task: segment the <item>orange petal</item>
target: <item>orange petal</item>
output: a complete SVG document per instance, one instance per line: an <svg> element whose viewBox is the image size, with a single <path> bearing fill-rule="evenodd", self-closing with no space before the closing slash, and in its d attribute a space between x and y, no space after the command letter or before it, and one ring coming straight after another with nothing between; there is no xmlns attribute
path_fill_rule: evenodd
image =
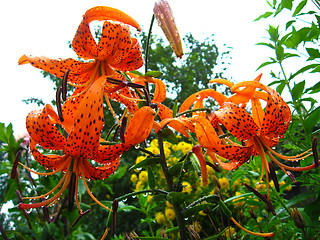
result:
<svg viewBox="0 0 320 240"><path fill-rule="evenodd" d="M54 155L45 155L39 152L36 147L36 141L31 138L30 141L30 150L35 160L39 163L45 167L53 170L57 169L67 160L67 156L63 155L64 156ZM67 165L66 168L68 167Z"/></svg>
<svg viewBox="0 0 320 240"><path fill-rule="evenodd" d="M70 70L69 75L67 81L76 84L80 84L84 83L89 79L92 74L93 70L94 70L95 62L81 62L70 58L66 59L53 59L42 56L40 57L34 56L30 56L22 55L18 61L19 65L28 64L28 63L35 67L50 73L54 75L59 78L63 78L66 70L68 69Z"/></svg>
<svg viewBox="0 0 320 240"><path fill-rule="evenodd" d="M104 86L107 78L102 76L95 81L93 83L89 89L88 89L80 103L74 116L74 127L67 140L67 142L64 150L66 154L72 156L76 157L85 156L93 160L98 150L101 133L102 128L104 124L103 105L103 96Z"/></svg>
<svg viewBox="0 0 320 240"><path fill-rule="evenodd" d="M155 78L147 76L139 76L139 77L131 75L133 76L133 82L143 84L146 82L151 83L156 85L155 88L153 99L152 101L155 103L159 103L163 102L166 98L166 86L162 80Z"/></svg>
<svg viewBox="0 0 320 240"><path fill-rule="evenodd" d="M135 113L128 126L124 136L125 140L125 143L134 145L139 143L145 140L149 135L152 129L155 115L155 111L151 108L147 106L141 108Z"/></svg>
<svg viewBox="0 0 320 240"><path fill-rule="evenodd" d="M210 123L206 118L199 116L197 116L193 118L195 121L196 122L195 126L195 130L197 137L198 140L201 146L207 148L211 148L212 146L221 145L222 145L221 141L216 132Z"/></svg>
<svg viewBox="0 0 320 240"><path fill-rule="evenodd" d="M111 145L100 145L99 148L97 157L94 160L99 163L104 164L105 164L108 162L112 161L122 155L122 153L128 150L129 150L132 145L123 143L119 144Z"/></svg>
<svg viewBox="0 0 320 240"><path fill-rule="evenodd" d="M193 132L194 127L191 128L191 125L186 125L187 123L184 121L182 122L181 118L175 119L177 118L172 118L173 114L172 110L160 103L158 103L158 107L159 111L158 114L159 116L162 120L160 126L160 128L164 127L167 124L172 128L177 131L184 135L184 136L189 137L187 131L189 127L190 126L190 128L189 130Z"/></svg>
<svg viewBox="0 0 320 240"><path fill-rule="evenodd" d="M217 78L215 79L213 79L208 82L211 83L218 83L223 84L229 87L230 89L234 84L234 83L225 79Z"/></svg>
<svg viewBox="0 0 320 240"><path fill-rule="evenodd" d="M66 141L66 140L61 134L55 126L57 122L58 117L50 105L47 104L42 110L34 111L30 112L26 119L26 124L27 130L32 139L38 143L43 147L48 149L57 150L62 150ZM53 118L50 117L48 113L48 108L51 115L52 114Z"/></svg>
<svg viewBox="0 0 320 240"><path fill-rule="evenodd" d="M232 135L239 139L244 140L248 139L257 134L258 129L259 129L251 115L245 111L245 109L240 107L234 103L226 102L219 110L215 111L215 115L219 118L220 122L227 128Z"/></svg>
<svg viewBox="0 0 320 240"><path fill-rule="evenodd" d="M83 165L84 165L83 169L85 177L89 179L96 180L98 179L101 180L108 178L112 173L114 173L118 166L120 162L120 156L119 156L112 161L107 163L102 166L96 167L93 166L86 160L83 161Z"/></svg>
<svg viewBox="0 0 320 240"><path fill-rule="evenodd" d="M235 162L236 161L232 162L223 162L218 158L217 158L216 154L212 150L208 150L207 152L211 158L215 162L219 164L223 169L231 171L229 170L232 170L238 168L240 165Z"/></svg>
<svg viewBox="0 0 320 240"><path fill-rule="evenodd" d="M201 101L206 98L210 97L214 99L218 102L219 105L221 105L226 101L227 97L222 94L218 92L213 89L206 89L204 90L203 90L193 94L186 99L182 104L180 107L179 112L180 113L181 113L188 110L196 101Z"/></svg>
<svg viewBox="0 0 320 240"><path fill-rule="evenodd" d="M125 13L117 9L105 6L97 6L87 10L83 17L85 21L89 23L92 21L96 20L100 21L109 20L118 21L135 27L139 32L141 29L138 23L131 17Z"/></svg>
<svg viewBox="0 0 320 240"><path fill-rule="evenodd" d="M192 148L192 152L196 155L199 161L201 169L202 181L202 182L205 187L208 183L208 179L206 165L206 161L204 156L202 152L202 149L200 145L197 145Z"/></svg>

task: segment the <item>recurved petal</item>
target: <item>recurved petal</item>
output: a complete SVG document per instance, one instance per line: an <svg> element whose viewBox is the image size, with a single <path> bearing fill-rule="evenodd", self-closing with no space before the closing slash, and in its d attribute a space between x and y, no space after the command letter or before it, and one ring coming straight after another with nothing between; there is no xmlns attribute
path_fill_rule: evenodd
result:
<svg viewBox="0 0 320 240"><path fill-rule="evenodd" d="M222 145L222 143L216 132L210 123L207 119L201 116L196 116L193 118L196 123L195 126L195 132L198 140L201 146L207 148L212 148L213 146Z"/></svg>
<svg viewBox="0 0 320 240"><path fill-rule="evenodd" d="M132 38L132 43L126 47L121 50L119 48L112 58L108 62L112 67L118 70L125 71L129 71L136 70L141 67L143 66L144 61L142 55L141 47L140 45L135 38Z"/></svg>
<svg viewBox="0 0 320 240"><path fill-rule="evenodd" d="M248 81L242 82L237 84L233 86L231 90L235 91L239 88L245 86L259 88L267 93L265 94L261 94L261 97L268 102L265 110L264 118L261 127L260 134L267 134L271 136L278 137L283 135L286 131L291 120L291 112L288 106L281 97L276 91L269 87L264 85L257 81Z"/></svg>
<svg viewBox="0 0 320 240"><path fill-rule="evenodd" d="M207 152L211 158L212 160L213 158L214 162L218 163L223 169L231 171L229 170L232 170L238 168L240 165L235 162L236 161L230 162L232 161L228 162L222 162L216 155L214 151L210 150L207 151Z"/></svg>
<svg viewBox="0 0 320 240"><path fill-rule="evenodd" d="M227 99L228 98L224 95L218 92L213 89L206 89L204 90L203 90L193 94L190 96L184 101L180 107L179 112L180 113L181 113L187 110L197 101L203 101L203 99L211 97L212 98L217 101L219 105L222 105Z"/></svg>
<svg viewBox="0 0 320 240"><path fill-rule="evenodd" d="M67 140L66 145L64 149L66 154L71 156L78 157L87 157L94 160L98 150L101 133L102 128L104 124L103 107L103 96L104 86L106 81L106 77L102 76L97 79L86 92L78 107L76 112L74 115L74 127Z"/></svg>
<svg viewBox="0 0 320 240"><path fill-rule="evenodd" d="M120 162L120 156L118 156L118 157L107 163L102 166L96 167L92 166L87 160L83 160L83 169L85 177L89 179L96 180L98 179L101 180L108 178L112 173L114 173L118 166Z"/></svg>
<svg viewBox="0 0 320 240"><path fill-rule="evenodd" d="M131 17L125 13L117 9L111 7L103 6L96 6L86 11L86 12L83 17L83 19L89 23L92 21L97 20L99 21L110 20L121 22L132 26L136 28L136 29L140 31L141 30L140 26L137 21L136 21Z"/></svg>
<svg viewBox="0 0 320 240"><path fill-rule="evenodd" d="M244 140L248 139L255 135L256 135L257 132L259 128L254 121L254 120L250 114L246 112L246 110L233 103L227 102L223 104L223 105L219 110L215 111L215 114L223 125L227 128L232 135L239 139Z"/></svg>
<svg viewBox="0 0 320 240"><path fill-rule="evenodd" d="M51 170L55 170L59 168L67 159L67 156L63 155L64 156L54 155L45 155L39 152L37 148L36 147L36 141L31 138L30 141L30 150L32 154L36 161L45 167L51 169Z"/></svg>
<svg viewBox="0 0 320 240"><path fill-rule="evenodd" d="M104 164L108 163L108 162L112 161L122 155L122 153L128 150L129 150L132 145L131 144L119 143L121 144L109 145L100 145L98 151L97 157L94 160L99 163Z"/></svg>
<svg viewBox="0 0 320 240"><path fill-rule="evenodd" d="M52 108L48 103L42 110L33 111L29 113L26 119L26 127L28 132L32 139L43 147L54 150L62 150L66 141L66 140L61 134L58 130L55 125L58 119L59 118L55 112ZM50 114L49 116L48 111Z"/></svg>
<svg viewBox="0 0 320 240"><path fill-rule="evenodd" d="M19 58L18 64L20 65L27 64L31 64L32 66L50 73L54 75L59 78L63 78L64 74L65 74L66 70L70 70L69 75L67 81L73 83L77 84L81 84L87 81L90 77L92 73L95 62L81 62L70 58L66 59L53 59L42 56L41 57L35 56L28 56L24 55Z"/></svg>
<svg viewBox="0 0 320 240"><path fill-rule="evenodd" d="M151 108L147 106L140 108L134 115L130 122L128 127L127 128L124 136L125 142L126 144L130 144L132 145L137 144L145 140L149 135L153 127L153 123L155 116L155 111Z"/></svg>
<svg viewBox="0 0 320 240"><path fill-rule="evenodd" d="M97 49L97 45L92 35L90 30L89 23L83 19L78 27L76 34L73 39L72 43L72 47L78 56L86 60L89 59L93 59L97 58L98 54Z"/></svg>

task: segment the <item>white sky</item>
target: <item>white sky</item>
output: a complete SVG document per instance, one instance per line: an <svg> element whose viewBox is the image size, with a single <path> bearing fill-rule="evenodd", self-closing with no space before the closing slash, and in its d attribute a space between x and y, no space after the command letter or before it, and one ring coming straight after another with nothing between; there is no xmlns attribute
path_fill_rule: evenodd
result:
<svg viewBox="0 0 320 240"><path fill-rule="evenodd" d="M44 79L39 70L29 65L17 66L18 59L23 54L56 58L66 58L75 56L72 50L68 48L67 42L72 39L85 11L93 6L104 5L117 8L127 13L140 23L144 31L148 31L149 25L151 19L154 2L153 0L106 0L102 1L94 0L57 0L53 1L37 0L20 0L0 1L0 19L2 34L0 49L1 84L0 91L0 122L13 123L15 135L25 131L25 117L30 111L39 108L35 105L27 105L20 101L31 97L42 98L44 102L49 103L55 94L52 89L52 84L48 79ZM268 59L268 48L254 45L264 39L267 35L266 29L269 23L263 21L253 22L258 16L268 10L265 0L245 0L241 1L235 0L200 0L196 1L186 0L174 0L170 2L181 36L191 32L197 40L214 34L219 47L224 43L233 49L231 53L232 58L229 73L236 81L253 80L260 72L264 73L265 84L268 78L268 69L263 69L258 72L254 71L260 64ZM159 26L155 23L154 31L161 34Z"/></svg>

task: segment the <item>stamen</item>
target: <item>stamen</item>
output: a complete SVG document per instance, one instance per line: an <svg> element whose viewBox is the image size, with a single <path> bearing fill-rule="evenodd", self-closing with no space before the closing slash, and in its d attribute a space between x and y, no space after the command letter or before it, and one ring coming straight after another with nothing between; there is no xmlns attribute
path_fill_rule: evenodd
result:
<svg viewBox="0 0 320 240"><path fill-rule="evenodd" d="M59 86L56 92L56 102L58 114L60 121L63 122L64 120L62 113L62 109L61 98L62 88Z"/></svg>
<svg viewBox="0 0 320 240"><path fill-rule="evenodd" d="M260 193L255 189L246 183L244 183L244 185L248 190L252 192L263 201L268 204L268 200L265 196Z"/></svg>
<svg viewBox="0 0 320 240"><path fill-rule="evenodd" d="M65 162L57 169L51 172L44 173L35 171L36 170L33 170L26 166L20 162L18 163L22 166L30 172L31 172L38 175L45 176L53 175L63 170L63 169L66 165L70 163L70 158L67 158Z"/></svg>
<svg viewBox="0 0 320 240"><path fill-rule="evenodd" d="M212 168L217 172L220 172L220 169L218 164L217 163L213 163L206 161L206 165L210 166Z"/></svg>
<svg viewBox="0 0 320 240"><path fill-rule="evenodd" d="M293 184L297 184L297 182L294 176L290 171L286 171L286 173L290 178L292 180Z"/></svg>
<svg viewBox="0 0 320 240"><path fill-rule="evenodd" d="M85 187L90 197L99 205L108 210L112 212L112 210L106 206L104 205L97 199L96 198L92 193L87 184L84 173L83 168L84 167L82 161L79 162L79 167L81 171L81 176Z"/></svg>
<svg viewBox="0 0 320 240"><path fill-rule="evenodd" d="M75 186L76 184L76 173L74 172L72 172L70 181L69 185L69 189L68 204L68 209L70 213L73 209L74 205L74 200L76 188Z"/></svg>
<svg viewBox="0 0 320 240"><path fill-rule="evenodd" d="M267 164L269 164L270 175L274 183L274 185L276 189L277 192L280 192L280 188L279 183L277 178L276 173L273 166L272 162L271 161Z"/></svg>
<svg viewBox="0 0 320 240"><path fill-rule="evenodd" d="M229 218L234 222L234 224L244 231L252 235L264 237L273 237L274 235L274 233L273 232L269 233L259 233L253 232L247 229L246 229L241 225L232 217Z"/></svg>
<svg viewBox="0 0 320 240"><path fill-rule="evenodd" d="M67 81L70 70L68 69L67 69L64 74L62 81L62 98L65 102L67 98L67 96L66 98L67 94Z"/></svg>
<svg viewBox="0 0 320 240"><path fill-rule="evenodd" d="M319 165L318 151L317 148L317 139L315 136L313 139L312 148L313 155L314 157L315 167L316 169Z"/></svg>
<svg viewBox="0 0 320 240"><path fill-rule="evenodd" d="M113 210L112 214L113 220L112 229L112 233L114 236L116 229L116 217L118 206L118 201L115 199L112 204L112 210Z"/></svg>
<svg viewBox="0 0 320 240"><path fill-rule="evenodd" d="M119 125L121 124L113 109L109 100L109 98L105 93L105 96L106 102L109 108L109 109L117 122L118 122L118 126Z"/></svg>
<svg viewBox="0 0 320 240"><path fill-rule="evenodd" d="M31 204L20 203L18 207L21 211L22 210L33 208L36 208L47 205L51 204L53 202L59 198L66 189L68 186L70 179L71 175L68 171L65 175L67 175L66 180L63 185L61 189L56 195L49 199L45 201L37 203Z"/></svg>
<svg viewBox="0 0 320 240"><path fill-rule="evenodd" d="M15 161L14 161L10 176L12 180L13 179L16 177L17 173L17 166L18 166L22 151L23 151L23 149L19 149L15 157Z"/></svg>
<svg viewBox="0 0 320 240"><path fill-rule="evenodd" d="M74 222L73 221L72 227L74 227L82 217L91 211L91 209L89 209L80 214Z"/></svg>
<svg viewBox="0 0 320 240"><path fill-rule="evenodd" d="M121 122L120 131L120 139L123 144L125 141L124 135L125 133L127 122L127 117L123 117Z"/></svg>

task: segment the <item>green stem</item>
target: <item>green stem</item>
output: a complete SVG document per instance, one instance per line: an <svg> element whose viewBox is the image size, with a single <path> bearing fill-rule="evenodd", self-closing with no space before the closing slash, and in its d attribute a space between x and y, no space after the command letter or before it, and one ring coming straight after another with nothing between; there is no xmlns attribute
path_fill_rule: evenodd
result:
<svg viewBox="0 0 320 240"><path fill-rule="evenodd" d="M168 186L170 192L174 191L174 186L172 176L170 175L165 156L164 149L162 134L162 133L160 130L158 133L158 141L160 152L161 157L161 161L160 163L166 179ZM174 211L175 211L176 218L179 229L181 239L183 240L187 240L187 231L185 226L184 219L182 215L182 210L179 204L173 203L172 203Z"/></svg>

